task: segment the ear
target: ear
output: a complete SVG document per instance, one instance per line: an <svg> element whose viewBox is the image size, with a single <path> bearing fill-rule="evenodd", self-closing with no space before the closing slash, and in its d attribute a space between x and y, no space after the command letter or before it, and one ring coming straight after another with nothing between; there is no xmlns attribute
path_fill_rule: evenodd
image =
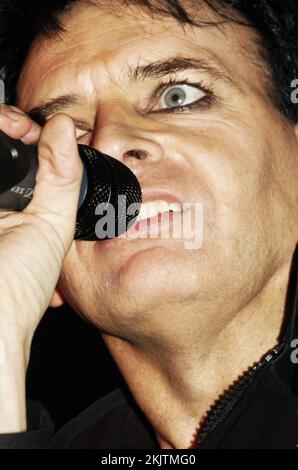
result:
<svg viewBox="0 0 298 470"><path fill-rule="evenodd" d="M65 298L60 288L57 286L53 295L50 303L50 307L55 308L57 308L61 306L65 303Z"/></svg>

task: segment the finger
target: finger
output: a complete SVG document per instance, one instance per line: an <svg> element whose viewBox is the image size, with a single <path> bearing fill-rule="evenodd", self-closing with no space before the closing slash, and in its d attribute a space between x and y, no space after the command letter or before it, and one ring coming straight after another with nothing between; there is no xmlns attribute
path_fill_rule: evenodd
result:
<svg viewBox="0 0 298 470"><path fill-rule="evenodd" d="M36 185L32 201L27 208L25 212L37 215L49 223L66 242L69 246L73 239L83 168L81 160L79 156L76 138L76 133L74 124L70 117L59 113L48 121L42 131L38 146L39 167L36 179Z"/></svg>
<svg viewBox="0 0 298 470"><path fill-rule="evenodd" d="M28 116L18 108L11 106L3 105L3 103L0 107L0 129L9 136L15 139L21 139L24 143L28 144L32 144L37 142L40 136L41 131L41 127L36 123Z"/></svg>

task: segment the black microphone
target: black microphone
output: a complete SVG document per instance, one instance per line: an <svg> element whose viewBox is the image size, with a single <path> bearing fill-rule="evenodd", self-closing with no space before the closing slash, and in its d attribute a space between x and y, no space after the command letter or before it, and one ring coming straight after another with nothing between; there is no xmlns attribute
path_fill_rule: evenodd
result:
<svg viewBox="0 0 298 470"><path fill-rule="evenodd" d="M96 223L106 215L110 204L114 209L114 231L113 235L100 236L100 239L113 238L125 232L136 220L140 208L142 196L138 180L128 167L114 158L88 146L79 144L78 148L84 169L79 201L75 234L75 239L84 240L98 240L99 238L96 234ZM21 211L29 204L32 198L36 181L36 175L38 167L38 154L36 145L25 145L22 141L13 139L0 131L0 210ZM96 211L100 204L102 209Z"/></svg>

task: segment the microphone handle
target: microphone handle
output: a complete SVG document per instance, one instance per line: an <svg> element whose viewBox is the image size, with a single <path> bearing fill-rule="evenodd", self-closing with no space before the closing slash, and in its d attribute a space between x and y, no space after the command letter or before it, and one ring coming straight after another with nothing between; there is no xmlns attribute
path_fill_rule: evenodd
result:
<svg viewBox="0 0 298 470"><path fill-rule="evenodd" d="M0 209L8 211L23 211L31 201L36 183L36 175L38 168L38 153L36 145L26 145L27 162L30 161L30 165L28 165L28 172L24 178L8 190L0 194ZM78 208L79 209L83 203L87 192L88 182L86 169L84 165L83 177L82 181L79 201Z"/></svg>

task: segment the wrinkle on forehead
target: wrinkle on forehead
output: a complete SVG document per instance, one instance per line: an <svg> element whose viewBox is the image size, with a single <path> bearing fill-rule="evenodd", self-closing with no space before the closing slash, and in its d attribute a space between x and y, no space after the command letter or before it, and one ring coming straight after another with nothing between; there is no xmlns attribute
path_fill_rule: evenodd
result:
<svg viewBox="0 0 298 470"><path fill-rule="evenodd" d="M105 72L113 70L109 75L110 80L118 79L116 73L126 65L132 66L131 62L138 63L143 55L153 59L161 58L164 53L176 53L179 48L199 53L209 51L216 60L234 73L235 64L239 71L247 66L246 74L254 72L251 67L256 61L254 48L255 42L251 30L242 26L230 23L223 24L219 27L199 28L186 25L182 28L175 19L162 17L153 19L144 14L137 16L133 7L124 10L122 17L119 10L117 17L103 11L99 7L90 6L90 2L83 1L66 14L63 25L65 30L61 39L41 38L34 44L24 65L19 82L19 96L24 95L22 87L36 76L45 82L49 80L53 83L59 79L54 74L65 74L65 83L71 73L83 77L82 69L95 66L104 66ZM214 13L205 8L207 14L216 18ZM232 60L234 56L238 56L236 63ZM259 81L266 75L262 72ZM26 92L30 94L28 88ZM30 103L36 105L40 103Z"/></svg>
<svg viewBox="0 0 298 470"><path fill-rule="evenodd" d="M173 27L176 31L181 30L181 35L192 28L192 26L183 24L173 17L150 12L144 6L136 5L125 6L121 0L82 0L73 5L71 9L67 10L60 14L60 21L64 31L62 34L52 38L45 37L46 41L39 37L33 45L34 52L47 43L47 50L52 46L56 55L61 49L64 53L66 48L70 48L75 34L79 43L86 46L88 43L85 38L88 34L90 27L90 21L94 15L100 18L99 26L101 34L110 33L117 34L117 39L121 39L121 29L126 38L130 36L126 26L129 25L132 35L141 30L142 35L153 38L164 32L171 32ZM192 5L191 17L195 22L202 23L202 28L212 28L220 30L222 34L229 34L229 28L226 32L226 25L234 26L235 34L239 38L243 36L246 40L244 46L247 51L247 34L237 35L238 25L225 21L204 2L191 0L187 1L183 0L182 4ZM115 22L111 21L111 16L118 19ZM252 43L255 38L252 33ZM88 9L91 13L88 17ZM119 44L115 44L116 49ZM113 28L110 27L112 22Z"/></svg>

